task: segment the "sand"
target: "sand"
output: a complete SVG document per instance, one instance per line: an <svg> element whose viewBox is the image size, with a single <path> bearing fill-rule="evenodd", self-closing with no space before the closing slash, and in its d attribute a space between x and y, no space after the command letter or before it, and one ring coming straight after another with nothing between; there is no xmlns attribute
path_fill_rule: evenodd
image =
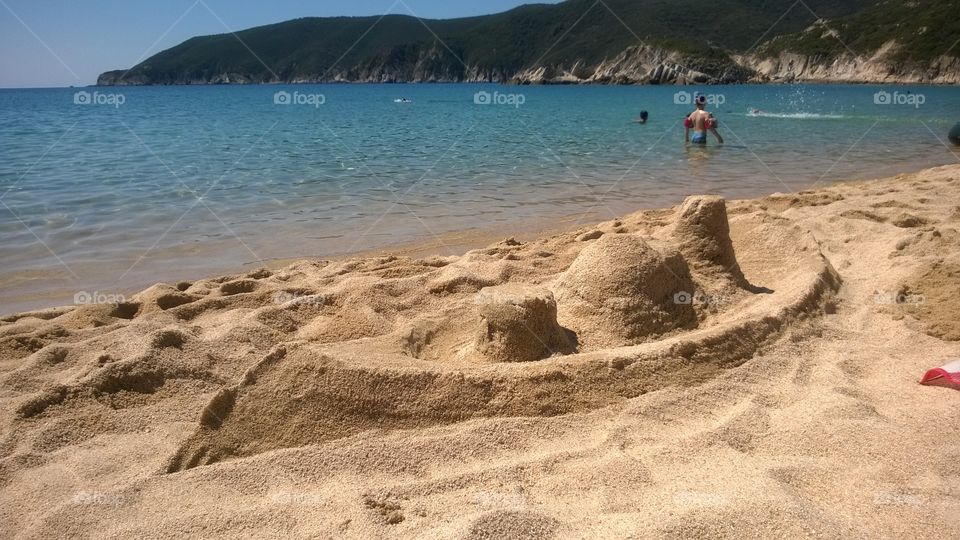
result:
<svg viewBox="0 0 960 540"><path fill-rule="evenodd" d="M639 212L623 218L526 242L509 239L457 256L383 256L334 261L304 260L279 269L150 287L121 305L81 305L0 318L0 534L4 537L414 537L423 538L680 537L949 538L960 534L960 391L916 384L922 373L960 355L960 165L895 177L741 201L695 196L675 208Z"/></svg>

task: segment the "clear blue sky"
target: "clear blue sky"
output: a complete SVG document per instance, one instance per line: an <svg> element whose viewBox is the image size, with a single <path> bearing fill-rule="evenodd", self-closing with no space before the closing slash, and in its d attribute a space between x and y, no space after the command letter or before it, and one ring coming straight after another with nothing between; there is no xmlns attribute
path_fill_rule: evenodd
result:
<svg viewBox="0 0 960 540"><path fill-rule="evenodd" d="M152 55L194 36L221 33L307 16L378 15L385 13L412 14L425 18L448 18L499 12L527 3L558 3L560 0L484 0L475 2L459 0L93 0L0 0L0 87L49 87L92 84L102 71L127 68Z"/></svg>

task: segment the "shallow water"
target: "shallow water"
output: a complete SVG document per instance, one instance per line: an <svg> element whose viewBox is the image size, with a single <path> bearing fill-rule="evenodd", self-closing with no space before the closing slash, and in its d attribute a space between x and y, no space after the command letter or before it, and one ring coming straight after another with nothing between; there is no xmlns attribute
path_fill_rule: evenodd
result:
<svg viewBox="0 0 960 540"><path fill-rule="evenodd" d="M70 302L74 292L127 291L160 279L174 281L279 258L326 256L379 248L459 230L548 222L583 213L584 220L609 218L638 208L671 205L691 193L718 193L732 198L799 190L832 181L881 176L957 161L945 144L947 131L960 116L960 90L949 87L894 87L819 85L709 87L522 87L487 85L308 85L300 86L202 87L0 90L0 313ZM681 120L697 90L708 93L727 145L692 148L683 145ZM632 123L642 109L651 112L647 125Z"/></svg>

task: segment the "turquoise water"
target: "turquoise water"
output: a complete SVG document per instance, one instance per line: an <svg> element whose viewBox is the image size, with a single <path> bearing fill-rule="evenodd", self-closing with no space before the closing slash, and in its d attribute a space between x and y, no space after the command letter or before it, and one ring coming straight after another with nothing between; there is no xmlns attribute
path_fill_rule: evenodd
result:
<svg viewBox="0 0 960 540"><path fill-rule="evenodd" d="M942 141L960 115L960 90L949 87L896 87L813 85L712 87L522 87L487 85L306 85L294 86L0 90L0 313L71 301L74 291L128 291L156 281L195 278L210 272L247 267L269 259L336 255L431 238L451 231L546 224L566 216L583 215L585 220L610 218L640 208L674 204L690 193L716 193L735 198L798 190L831 181L887 175L957 161ZM708 92L727 145L692 148L683 145L681 119L691 108L683 93ZM643 108L651 113L646 126L630 122ZM875 103L879 91L889 92L889 103Z"/></svg>

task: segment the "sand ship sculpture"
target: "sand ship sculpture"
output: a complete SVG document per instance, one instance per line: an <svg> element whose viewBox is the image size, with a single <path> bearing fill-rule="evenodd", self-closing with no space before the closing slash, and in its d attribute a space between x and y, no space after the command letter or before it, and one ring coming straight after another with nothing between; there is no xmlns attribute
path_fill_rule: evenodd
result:
<svg viewBox="0 0 960 540"><path fill-rule="evenodd" d="M174 390L185 396L184 406L195 403L196 430L171 454L163 473L171 473L277 449L322 443L366 431L416 428L494 416L552 416L602 407L671 385L697 384L723 369L741 364L801 320L827 312L841 281L810 234L783 217L757 209L729 217L723 198L697 195L673 210L643 212L596 226L531 242L508 240L458 256L417 259L398 257L357 258L345 261L302 261L280 270L151 287L122 304L70 307L9 317L3 322L38 321L30 334L4 342L10 356L30 359L6 381L36 391L17 408L17 422L41 421L45 410L70 402L78 409L138 407ZM58 364L63 376L45 378L43 366Z"/></svg>

